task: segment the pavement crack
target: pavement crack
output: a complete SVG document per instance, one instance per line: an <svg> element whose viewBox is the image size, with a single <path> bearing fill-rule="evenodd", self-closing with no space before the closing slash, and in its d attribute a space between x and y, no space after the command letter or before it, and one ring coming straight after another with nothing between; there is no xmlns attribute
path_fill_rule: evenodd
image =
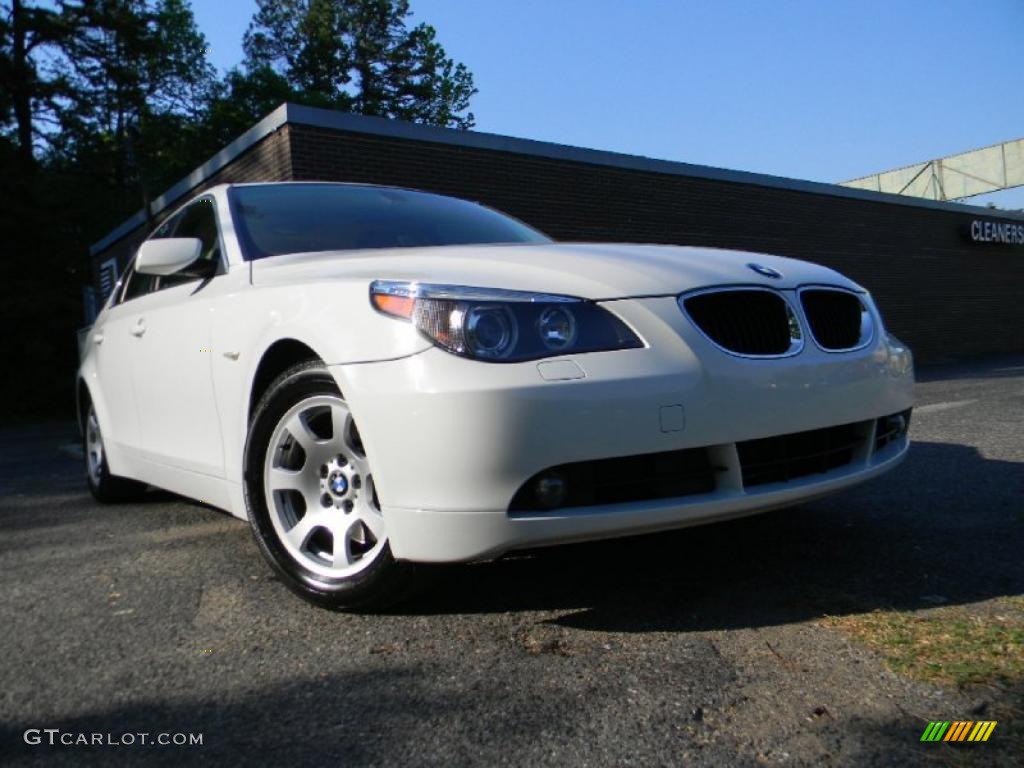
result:
<svg viewBox="0 0 1024 768"><path fill-rule="evenodd" d="M766 639L764 642L769 651L774 655L781 665L789 671L795 673L799 672L796 665L790 660L777 651Z"/></svg>

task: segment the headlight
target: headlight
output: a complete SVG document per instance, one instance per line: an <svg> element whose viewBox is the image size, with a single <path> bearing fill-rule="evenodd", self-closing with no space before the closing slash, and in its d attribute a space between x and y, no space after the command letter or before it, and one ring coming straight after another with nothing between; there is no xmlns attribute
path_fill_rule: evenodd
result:
<svg viewBox="0 0 1024 768"><path fill-rule="evenodd" d="M454 354L479 360L498 362L515 362L567 354L635 348L643 347L641 340L615 315L592 302L572 297L505 290L378 280L370 285L370 299L373 306L382 313L407 320L438 346Z"/></svg>

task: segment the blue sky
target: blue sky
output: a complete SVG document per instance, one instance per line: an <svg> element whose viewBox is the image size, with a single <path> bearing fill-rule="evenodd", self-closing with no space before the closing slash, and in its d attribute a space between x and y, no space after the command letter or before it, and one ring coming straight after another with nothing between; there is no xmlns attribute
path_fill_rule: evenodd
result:
<svg viewBox="0 0 1024 768"><path fill-rule="evenodd" d="M823 181L837 181L1024 136L1023 0L707 0L703 2L638 0L411 0L415 20L433 24L449 54L471 68L480 92L473 101L477 130L688 162ZM241 60L241 38L255 7L255 0L192 0L198 23L210 42L212 63L224 70ZM1024 207L1024 189L990 198L1005 206Z"/></svg>

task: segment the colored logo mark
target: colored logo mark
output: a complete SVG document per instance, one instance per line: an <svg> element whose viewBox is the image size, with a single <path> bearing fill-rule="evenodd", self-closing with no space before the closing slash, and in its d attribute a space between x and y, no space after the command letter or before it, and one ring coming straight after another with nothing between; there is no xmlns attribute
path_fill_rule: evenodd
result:
<svg viewBox="0 0 1024 768"><path fill-rule="evenodd" d="M939 741L954 742L979 742L988 740L997 724L997 721L932 721L926 728L919 741L935 742Z"/></svg>

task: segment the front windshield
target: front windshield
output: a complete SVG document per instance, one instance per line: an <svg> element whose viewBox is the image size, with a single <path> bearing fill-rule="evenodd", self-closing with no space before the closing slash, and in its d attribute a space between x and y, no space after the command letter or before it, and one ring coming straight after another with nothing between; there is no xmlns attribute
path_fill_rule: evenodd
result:
<svg viewBox="0 0 1024 768"><path fill-rule="evenodd" d="M477 244L518 243L522 244L550 242L548 238L523 223L481 205L450 197L402 189L354 185L299 183L232 187L229 193L237 231L246 259L257 259L286 253Z"/></svg>

